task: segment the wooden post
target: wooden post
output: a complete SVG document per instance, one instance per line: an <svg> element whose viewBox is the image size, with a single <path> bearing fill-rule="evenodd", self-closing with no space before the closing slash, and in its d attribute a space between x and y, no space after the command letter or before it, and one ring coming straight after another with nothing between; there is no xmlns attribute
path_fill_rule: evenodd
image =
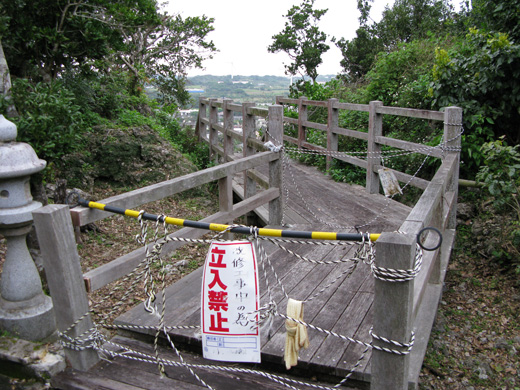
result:
<svg viewBox="0 0 520 390"><path fill-rule="evenodd" d="M232 161L233 151L233 140L231 136L228 132L233 130L234 122L234 112L227 107L233 101L230 99L223 99L223 131L224 147L223 145L224 153L224 162ZM218 180L219 198L219 212L230 212L233 208L233 195L232 184L233 178L231 174ZM231 240L233 236L230 232L225 234L225 239ZM228 220L224 223L231 223L231 220Z"/></svg>
<svg viewBox="0 0 520 390"><path fill-rule="evenodd" d="M279 197L269 202L269 225L281 225L283 217L282 190L283 186L282 177L282 169L281 152L279 152L280 158L269 163L269 184L270 188L277 187L280 191ZM280 105L273 105L268 107L268 130L270 139L276 146L283 145L283 107Z"/></svg>
<svg viewBox="0 0 520 390"><path fill-rule="evenodd" d="M304 121L305 123L308 119L308 113L307 106L303 104L303 100L307 100L307 98L303 96L299 98L298 109L298 148L302 148L303 143L306 141L306 128L304 125Z"/></svg>
<svg viewBox="0 0 520 390"><path fill-rule="evenodd" d="M256 125L255 120L255 116L247 114L247 109L254 106L254 103L242 103L242 124L243 146L243 156L245 157L253 155L255 152L254 148L247 145L247 139L250 137L255 137ZM247 171L244 172L244 200L256 194L256 182L252 179L248 177ZM256 217L255 218L254 213L251 212L246 215L246 224L250 225L254 225Z"/></svg>
<svg viewBox="0 0 520 390"><path fill-rule="evenodd" d="M48 284L55 311L57 327L59 331L64 332L90 310L86 293L69 210L69 206L52 204L33 212L34 223L41 251ZM65 347L65 354L73 368L84 371L88 370L92 366L99 361L97 353L94 349L90 348L78 351ZM66 334L72 337L78 337L94 327L89 314Z"/></svg>
<svg viewBox="0 0 520 390"><path fill-rule="evenodd" d="M215 163L218 164L218 154L215 148L218 144L218 130L214 128L214 125L218 124L218 108L212 104L217 100L215 99L209 99L209 136L210 156L210 160L214 160Z"/></svg>
<svg viewBox="0 0 520 390"><path fill-rule="evenodd" d="M366 189L368 193L373 194L379 193L379 177L378 173L374 171L375 167L381 163L381 158L374 158L377 154L381 152L381 148L375 141L375 137L383 135L382 124L382 115L377 113L377 109L384 104L380 101L371 101L369 104L369 118L368 141L368 145L367 149L368 151L366 179Z"/></svg>
<svg viewBox="0 0 520 390"><path fill-rule="evenodd" d="M457 107L448 107L445 109L444 130L444 139L447 147L457 148L461 148L461 141L462 119L463 112L461 108ZM447 192L452 192L454 193L452 209L446 228L451 229L456 229L456 223L457 200L458 190L459 172L460 158L460 152L456 151L449 151L446 153L455 153L459 154L456 172L454 174L451 181L446 189Z"/></svg>
<svg viewBox="0 0 520 390"><path fill-rule="evenodd" d="M202 98L199 98L199 104L198 123L197 121L198 126L198 130L197 134L199 142L203 139L207 139L207 127L205 123L204 124L203 119L207 118L207 114L206 105L203 101L206 99L204 97L200 97Z"/></svg>
<svg viewBox="0 0 520 390"><path fill-rule="evenodd" d="M414 280L402 282L392 282L375 279L374 296L374 316L373 333L377 336L402 343L409 343L411 335L412 323ZM400 355L375 349L372 351L371 374L371 390L403 390L408 388L409 355ZM416 236L397 233L383 233L376 243L376 266L393 269L408 270L412 269L414 264L416 244ZM405 349L381 341L374 338L374 345L402 351Z"/></svg>
<svg viewBox="0 0 520 390"><path fill-rule="evenodd" d="M224 162L232 161L232 157L234 153L233 139L232 138L228 131L232 131L234 126L234 112L227 106L232 103L232 99L223 99L223 123L224 135L223 133L224 141Z"/></svg>
<svg viewBox="0 0 520 390"><path fill-rule="evenodd" d="M232 174L218 180L219 200L219 212L231 212L233 209L233 203ZM227 231L224 235L224 239L228 240L232 240L234 235ZM227 220L222 222L229 224L232 223L232 220Z"/></svg>
<svg viewBox="0 0 520 390"><path fill-rule="evenodd" d="M337 133L334 133L334 129L339 126L339 110L333 106L338 102L338 99L333 98L328 100L327 106L328 110L327 131L327 150L330 152L338 152L338 137ZM331 155L326 155L326 169L328 173L331 168L333 159Z"/></svg>

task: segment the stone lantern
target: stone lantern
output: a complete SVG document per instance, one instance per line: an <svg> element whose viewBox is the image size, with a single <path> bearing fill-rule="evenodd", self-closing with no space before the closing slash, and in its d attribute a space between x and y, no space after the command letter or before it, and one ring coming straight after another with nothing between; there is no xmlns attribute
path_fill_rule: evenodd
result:
<svg viewBox="0 0 520 390"><path fill-rule="evenodd" d="M32 211L41 207L41 203L33 201L30 189L30 175L43 170L46 165L45 161L39 159L31 146L25 143L16 142L17 130L15 125L0 115L0 235L6 238L7 250L0 280L0 329L27 340L41 340L51 335L56 329L53 309L51 299L43 293L41 280L36 266L27 247L26 238L32 226Z"/></svg>

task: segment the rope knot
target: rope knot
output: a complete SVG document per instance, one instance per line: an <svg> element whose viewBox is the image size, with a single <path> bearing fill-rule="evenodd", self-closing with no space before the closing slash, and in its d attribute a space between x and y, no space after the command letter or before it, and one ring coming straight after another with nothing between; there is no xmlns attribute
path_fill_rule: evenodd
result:
<svg viewBox="0 0 520 390"><path fill-rule="evenodd" d="M274 152L279 152L282 150L283 146L281 145L277 146L271 141L266 141L268 142L264 143L264 147L265 147L271 151Z"/></svg>

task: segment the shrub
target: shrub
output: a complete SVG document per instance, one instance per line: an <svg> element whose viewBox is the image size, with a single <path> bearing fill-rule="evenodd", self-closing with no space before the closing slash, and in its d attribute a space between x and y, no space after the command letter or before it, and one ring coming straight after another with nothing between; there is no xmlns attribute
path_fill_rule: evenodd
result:
<svg viewBox="0 0 520 390"><path fill-rule="evenodd" d="M20 116L14 120L18 127L18 141L29 143L33 148L39 157L50 163L58 161L61 157L78 149L80 145L81 135L85 129L80 108L76 103L74 94L64 87L62 81L55 81L49 84L45 83L34 84L24 79L16 79L13 84L12 93L13 99Z"/></svg>
<svg viewBox="0 0 520 390"><path fill-rule="evenodd" d="M503 135L515 144L520 143L520 137L517 126L520 119L518 108L520 104L520 46L509 39L507 35L502 33L488 33L472 28L464 39L450 50L437 49L432 82L429 91L434 107L443 107L454 105L463 108L465 132L462 139L462 158L465 163L462 167L469 173L475 173L484 159L480 146Z"/></svg>
<svg viewBox="0 0 520 390"><path fill-rule="evenodd" d="M519 199L520 191L520 145L512 147L506 144L503 136L495 141L483 144L482 149L482 155L485 163L481 166L477 175L477 179L493 198L493 205L498 212L507 213L514 212L514 219L511 225L505 225L502 231L502 235L503 245L493 254L501 261L510 264L516 264L516 271L520 274L520 203Z"/></svg>

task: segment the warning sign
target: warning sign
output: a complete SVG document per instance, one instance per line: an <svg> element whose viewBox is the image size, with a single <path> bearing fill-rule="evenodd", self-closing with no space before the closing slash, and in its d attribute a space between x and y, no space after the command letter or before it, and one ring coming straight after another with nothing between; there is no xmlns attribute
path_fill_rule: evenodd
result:
<svg viewBox="0 0 520 390"><path fill-rule="evenodd" d="M232 242L215 242L211 244L205 263L202 283L201 306L201 321L203 352L203 356L208 359L223 361L260 363L260 339L259 330L256 326L257 318L250 314L259 309L259 294L257 265L253 245L250 241L234 241Z"/></svg>

